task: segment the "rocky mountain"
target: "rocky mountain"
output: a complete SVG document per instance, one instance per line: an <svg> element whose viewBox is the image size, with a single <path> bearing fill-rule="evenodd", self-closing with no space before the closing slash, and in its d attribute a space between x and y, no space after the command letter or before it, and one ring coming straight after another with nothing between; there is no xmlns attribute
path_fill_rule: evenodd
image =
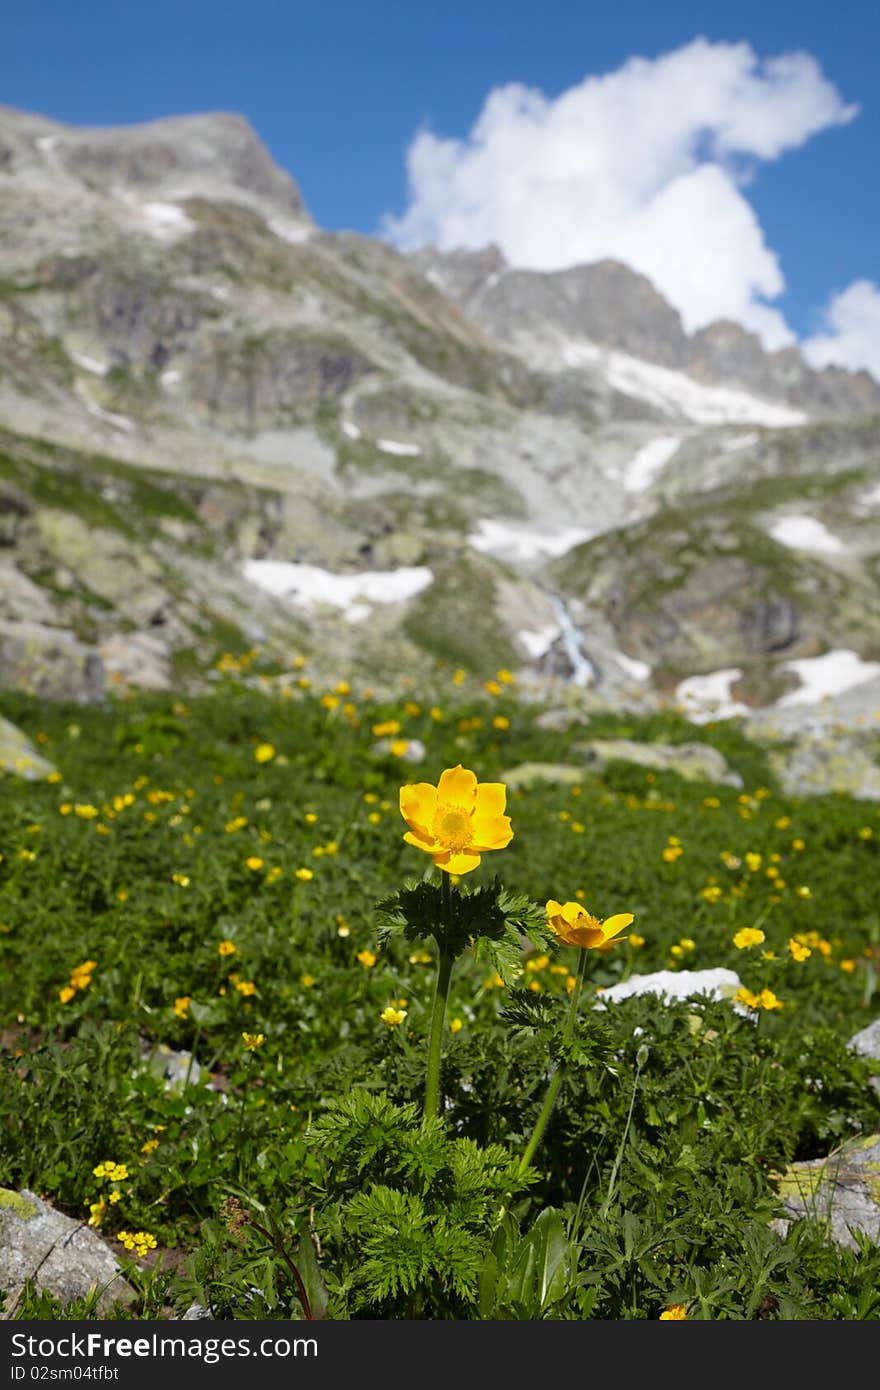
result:
<svg viewBox="0 0 880 1390"><path fill-rule="evenodd" d="M223 654L257 646L282 673L302 653L328 677L431 673L438 660L486 676L502 665L519 671L524 687L542 682L648 707L705 687L721 705L760 706L805 692L828 652L842 651L864 685L880 656L880 385L865 373L810 370L795 350L769 354L737 324L715 324L692 336L647 280L613 261L544 276L507 267L497 251L403 256L375 239L317 228L297 187L239 115L176 116L133 128L81 129L0 107L0 686L30 688L49 698L99 699L109 689L203 686Z"/></svg>

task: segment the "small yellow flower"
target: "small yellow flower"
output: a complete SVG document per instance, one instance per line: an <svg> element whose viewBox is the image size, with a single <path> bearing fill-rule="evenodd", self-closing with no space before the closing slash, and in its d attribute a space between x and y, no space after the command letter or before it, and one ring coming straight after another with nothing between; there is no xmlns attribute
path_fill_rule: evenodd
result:
<svg viewBox="0 0 880 1390"><path fill-rule="evenodd" d="M365 948L357 953L356 960L366 969L372 968L376 963L378 958L373 952Z"/></svg>
<svg viewBox="0 0 880 1390"><path fill-rule="evenodd" d="M186 995L175 998L173 1006L173 1011L176 1016L180 1018L185 1018L187 1017L191 1001L191 996Z"/></svg>
<svg viewBox="0 0 880 1390"><path fill-rule="evenodd" d="M461 1017L453 1017L449 1022L449 1026L450 1032L454 1035L461 1031L463 1024Z"/></svg>
<svg viewBox="0 0 880 1390"><path fill-rule="evenodd" d="M181 873L175 873L171 875L173 883L185 888L189 886L191 880L188 875Z"/></svg>
<svg viewBox="0 0 880 1390"><path fill-rule="evenodd" d="M683 847L677 844L669 844L662 851L662 857L664 861L668 863L674 862L683 854Z"/></svg>
<svg viewBox="0 0 880 1390"><path fill-rule="evenodd" d="M85 819L90 819L97 818L100 813L97 807L90 804L75 804L73 809L76 816Z"/></svg>
<svg viewBox="0 0 880 1390"><path fill-rule="evenodd" d="M122 1244L126 1250L134 1252L138 1258L142 1258L151 1250L156 1248L157 1244L156 1238L152 1234L141 1231L136 1232L120 1231L117 1238Z"/></svg>
<svg viewBox="0 0 880 1390"><path fill-rule="evenodd" d="M254 1052L260 1048L266 1040L265 1035L261 1032L256 1034L247 1032L243 1032L242 1037L246 1051Z"/></svg>
<svg viewBox="0 0 880 1390"><path fill-rule="evenodd" d="M236 978L233 983L236 990L244 997L253 997L256 993L256 986L254 982L243 980Z"/></svg>
<svg viewBox="0 0 880 1390"><path fill-rule="evenodd" d="M762 864L762 854L755 852L747 852L744 857L746 865L751 872L758 872Z"/></svg>
<svg viewBox="0 0 880 1390"><path fill-rule="evenodd" d="M798 852L803 851L805 847L805 842L802 838L797 838L792 841L792 849Z"/></svg>
<svg viewBox="0 0 880 1390"><path fill-rule="evenodd" d="M733 944L739 949L745 949L749 947L763 943L765 939L765 933L759 928L746 927L738 930L733 937Z"/></svg>
<svg viewBox="0 0 880 1390"><path fill-rule="evenodd" d="M856 968L856 962L852 959L841 959L839 962L839 968L846 973L853 973Z"/></svg>
<svg viewBox="0 0 880 1390"><path fill-rule="evenodd" d="M301 984L306 988L310 988L314 986L315 982L315 977L307 973L301 977Z"/></svg>
<svg viewBox="0 0 880 1390"><path fill-rule="evenodd" d="M483 853L505 848L513 837L510 819L505 813L506 789L503 783L479 783L474 772L459 764L442 772L437 786L427 783L410 784L401 788L399 796L400 811L409 828L403 837L406 842L429 854L436 866L456 876L469 872L480 864Z"/></svg>
<svg viewBox="0 0 880 1390"><path fill-rule="evenodd" d="M259 856L250 856L246 861L246 867L250 870L256 872L263 868L264 862Z"/></svg>
<svg viewBox="0 0 880 1390"><path fill-rule="evenodd" d="M381 1013L380 1017L390 1030L401 1024L407 1015L407 1011L403 1009L399 1009L389 1004Z"/></svg>
<svg viewBox="0 0 880 1390"><path fill-rule="evenodd" d="M660 1320L687 1320L686 1306L682 1304L671 1304L665 1311L660 1314Z"/></svg>
<svg viewBox="0 0 880 1390"><path fill-rule="evenodd" d="M339 706L340 701L338 696L331 694L326 694L321 697L320 704L329 710L334 710Z"/></svg>
<svg viewBox="0 0 880 1390"><path fill-rule="evenodd" d="M767 988L761 990L759 998L760 1002L760 1006L766 1010L781 1010L784 1006L782 1001L778 999L774 992Z"/></svg>
<svg viewBox="0 0 880 1390"><path fill-rule="evenodd" d="M638 948L644 945L646 939L637 933L630 933L629 938L628 939L631 947Z"/></svg>
<svg viewBox="0 0 880 1390"><path fill-rule="evenodd" d="M256 761L261 764L271 761L276 755L276 749L270 742L261 742L256 747L254 751L254 756Z"/></svg>
<svg viewBox="0 0 880 1390"><path fill-rule="evenodd" d="M807 959L812 953L810 948L801 942L791 937L788 942L788 948L791 956L796 962L801 962Z"/></svg>
<svg viewBox="0 0 880 1390"><path fill-rule="evenodd" d="M400 732L401 726L398 720L392 719L378 722L372 726L372 732L375 737L394 736Z"/></svg>
<svg viewBox="0 0 880 1390"><path fill-rule="evenodd" d="M141 1147L141 1153L148 1155L155 1151L159 1145L159 1140L155 1138L151 1138L144 1143Z"/></svg>
<svg viewBox="0 0 880 1390"><path fill-rule="evenodd" d="M407 753L409 749L409 741L405 738L393 739L390 745L390 751L394 757L404 757Z"/></svg>
<svg viewBox="0 0 880 1390"><path fill-rule="evenodd" d="M607 951L614 943L613 939L634 920L633 913L617 914L601 922L577 902L571 901L563 904L551 899L546 902L547 921L550 929L564 944Z"/></svg>
<svg viewBox="0 0 880 1390"><path fill-rule="evenodd" d="M221 957L226 957L236 953L237 948L233 942L228 939L223 939L218 946L218 952Z"/></svg>
<svg viewBox="0 0 880 1390"><path fill-rule="evenodd" d="M860 839L867 840L873 838L874 832L872 827L868 826L862 826L858 831L858 835Z"/></svg>
<svg viewBox="0 0 880 1390"><path fill-rule="evenodd" d="M301 881L306 882L312 880L314 877L314 871L305 867L299 867L295 872L295 877Z"/></svg>
<svg viewBox="0 0 880 1390"><path fill-rule="evenodd" d="M63 1004L67 1003L74 997L76 990L70 986L63 986L58 993L59 1001Z"/></svg>
<svg viewBox="0 0 880 1390"><path fill-rule="evenodd" d="M87 1204L89 1208L90 1214L88 1221L89 1227L98 1228L101 1224L106 1211L107 1203L103 1198L99 1198L97 1202Z"/></svg>

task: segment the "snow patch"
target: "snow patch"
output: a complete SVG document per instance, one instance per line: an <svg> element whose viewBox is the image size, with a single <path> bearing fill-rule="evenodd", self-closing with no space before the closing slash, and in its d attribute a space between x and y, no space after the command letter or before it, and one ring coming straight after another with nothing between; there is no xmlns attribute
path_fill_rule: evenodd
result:
<svg viewBox="0 0 880 1390"><path fill-rule="evenodd" d="M290 244L300 244L308 240L311 234L311 228L305 224L288 222L280 219L270 219L268 225L273 234L280 239Z"/></svg>
<svg viewBox="0 0 880 1390"><path fill-rule="evenodd" d="M648 488L665 465L677 451L681 443L680 436L661 436L650 441L640 448L624 470L623 483L628 492L641 492Z"/></svg>
<svg viewBox="0 0 880 1390"><path fill-rule="evenodd" d="M518 640L531 660L537 660L544 656L554 642L560 635L560 628L555 624L551 624L537 631L522 630L517 633Z"/></svg>
<svg viewBox="0 0 880 1390"><path fill-rule="evenodd" d="M687 718L694 723L706 723L713 720L730 718L750 713L750 707L732 699L730 691L731 685L743 675L739 668L729 668L686 678L676 687L675 696Z"/></svg>
<svg viewBox="0 0 880 1390"><path fill-rule="evenodd" d="M790 548L801 549L816 553L838 554L844 553L846 548L841 540L832 533L817 519L802 515L790 515L780 519L768 528L770 536L778 542Z"/></svg>
<svg viewBox="0 0 880 1390"><path fill-rule="evenodd" d="M178 370L174 369L170 369L163 372L160 377L161 384L166 387L171 387L179 383L182 379L182 373Z"/></svg>
<svg viewBox="0 0 880 1390"><path fill-rule="evenodd" d="M36 138L36 145L41 151L47 154L51 152L59 143L59 137L54 135L44 135Z"/></svg>
<svg viewBox="0 0 880 1390"><path fill-rule="evenodd" d="M107 364L85 354L79 354L72 351L69 355L74 363L90 373L102 376L108 372L109 368Z"/></svg>
<svg viewBox="0 0 880 1390"><path fill-rule="evenodd" d="M357 425L352 422L347 421L343 421L341 425L342 433L348 438L355 441L361 437L361 431Z"/></svg>
<svg viewBox="0 0 880 1390"><path fill-rule="evenodd" d="M648 664L637 659L632 658L619 651L614 654L616 659L623 670L635 680L642 682L646 681L651 677L652 667Z"/></svg>
<svg viewBox="0 0 880 1390"><path fill-rule="evenodd" d="M749 447L758 441L759 436L754 433L745 433L747 434L738 435L723 441L720 447L723 452L730 452L744 448Z"/></svg>
<svg viewBox="0 0 880 1390"><path fill-rule="evenodd" d="M591 529L570 527L553 530L536 530L525 525L494 519L481 519L477 524L477 529L468 536L468 543L478 551L527 563L546 557L560 556L579 544L601 533L601 528Z"/></svg>
<svg viewBox="0 0 880 1390"><path fill-rule="evenodd" d="M377 439L375 442L378 449L386 453L399 456L417 456L421 454L421 447L415 444L396 441L388 439Z"/></svg>
<svg viewBox="0 0 880 1390"><path fill-rule="evenodd" d="M794 672L802 682L799 688L782 696L776 703L777 708L816 703L824 698L836 695L880 676L880 662L864 662L854 651L846 649L836 649L818 657L785 662L785 669Z"/></svg>
<svg viewBox="0 0 880 1390"><path fill-rule="evenodd" d="M734 970L719 968L694 971L661 971L649 974L632 976L627 980L601 990L600 998L594 1007L601 1009L606 1007L608 1002L618 1002L622 999L645 994L659 995L667 1005L673 1002L685 1000L695 995L707 995L713 999L733 999L737 992L742 986L740 978ZM733 1004L736 1011L750 1017L750 1012L741 1005Z"/></svg>
<svg viewBox="0 0 880 1390"><path fill-rule="evenodd" d="M276 597L307 607L319 604L328 604L341 609L349 622L360 622L369 615L371 604L404 602L433 583L433 572L425 567L402 567L393 571L367 571L343 575L335 574L313 565L271 560L249 560L242 566L245 577Z"/></svg>
<svg viewBox="0 0 880 1390"><path fill-rule="evenodd" d="M562 348L562 360L570 367L590 366L598 369L611 387L627 395L644 399L667 414L680 415L696 423L713 424L757 424L780 427L804 424L808 418L804 412L763 400L739 389L703 385L684 373L656 365L617 351L607 351L590 342L567 342Z"/></svg>
<svg viewBox="0 0 880 1390"><path fill-rule="evenodd" d="M143 204L135 209L139 220L144 226L146 231L160 241L172 242L182 235L194 229L195 225L182 209L175 204L166 202L152 202Z"/></svg>
<svg viewBox="0 0 880 1390"><path fill-rule="evenodd" d="M130 433L135 429L134 423L126 417L105 410L92 401L85 399L84 403L88 412L101 421L125 432Z"/></svg>

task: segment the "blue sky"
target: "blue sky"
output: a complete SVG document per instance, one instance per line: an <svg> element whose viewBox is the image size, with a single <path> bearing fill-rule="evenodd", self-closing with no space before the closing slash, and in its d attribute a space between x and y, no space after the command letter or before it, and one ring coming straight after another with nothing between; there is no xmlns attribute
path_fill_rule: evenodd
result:
<svg viewBox="0 0 880 1390"><path fill-rule="evenodd" d="M31 0L4 29L0 61L0 102L75 124L124 124L172 114L223 109L245 114L281 165L293 174L318 225L385 235L408 247L425 236L447 245L495 237L513 262L544 268L615 253L652 276L693 328L708 317L739 317L773 345L811 338L816 360L864 361L880 375L880 190L880 20L876 6L859 0L716 4L606 0L602 5L558 0L423 4L339 0L332 6L252 0L250 4ZM705 74L708 91L701 103L666 132L667 113L692 102ZM792 71L772 66L784 54L802 54Z"/></svg>

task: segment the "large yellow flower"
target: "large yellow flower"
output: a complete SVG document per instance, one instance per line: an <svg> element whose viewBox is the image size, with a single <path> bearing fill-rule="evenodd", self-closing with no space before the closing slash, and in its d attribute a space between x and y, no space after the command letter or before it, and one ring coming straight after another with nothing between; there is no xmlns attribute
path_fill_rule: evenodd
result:
<svg viewBox="0 0 880 1390"><path fill-rule="evenodd" d="M546 902L548 925L553 932L564 944L607 951L614 943L613 939L634 921L633 914L626 913L614 915L601 922L576 902L560 903L552 899Z"/></svg>
<svg viewBox="0 0 880 1390"><path fill-rule="evenodd" d="M452 874L461 875L478 867L483 853L504 848L514 836L509 819L504 813L506 804L506 786L501 783L478 783L475 773L460 764L443 772L436 787L428 783L409 784L400 788L400 811L409 828L404 840L431 855L435 865Z"/></svg>

